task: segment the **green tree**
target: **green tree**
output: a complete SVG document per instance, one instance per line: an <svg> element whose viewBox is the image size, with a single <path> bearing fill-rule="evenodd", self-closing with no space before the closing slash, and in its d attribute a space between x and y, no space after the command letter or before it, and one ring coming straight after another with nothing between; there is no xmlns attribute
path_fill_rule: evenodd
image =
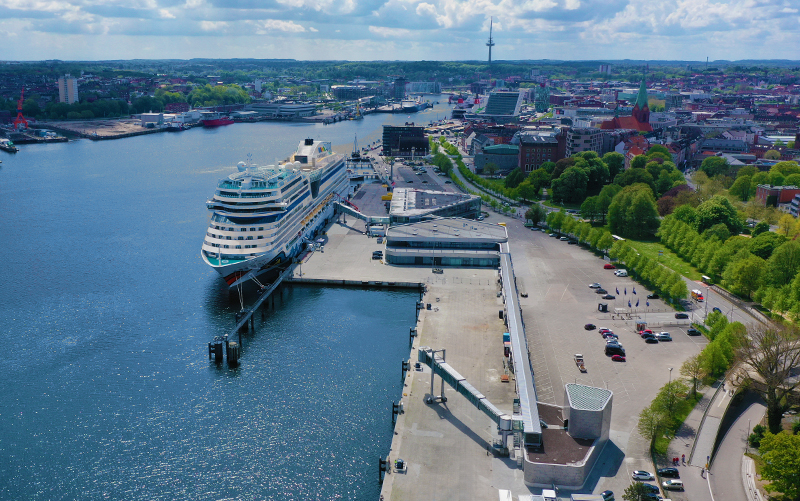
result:
<svg viewBox="0 0 800 501"><path fill-rule="evenodd" d="M736 197L743 202L749 200L750 196L751 182L751 176L739 176L729 190L730 194Z"/></svg>
<svg viewBox="0 0 800 501"><path fill-rule="evenodd" d="M659 222L657 210L652 192L648 186L643 184L635 184L624 188L620 193L615 196L609 208L608 217L610 229L613 233L634 238L639 238L654 234L658 228Z"/></svg>
<svg viewBox="0 0 800 501"><path fill-rule="evenodd" d="M572 157L576 159L574 166L584 169L588 177L587 188L588 192L594 194L599 193L603 186L610 180L608 168L601 158L600 159L594 151L585 151L577 154Z"/></svg>
<svg viewBox="0 0 800 501"><path fill-rule="evenodd" d="M735 209L727 198L718 195L700 204L697 209L696 231L702 232L714 225L721 223L726 225L732 234L737 235L741 232L744 226Z"/></svg>
<svg viewBox="0 0 800 501"><path fill-rule="evenodd" d="M768 231L760 234L752 239L748 250L753 254L765 260L771 256L774 250L786 241L786 237L776 233Z"/></svg>
<svg viewBox="0 0 800 501"><path fill-rule="evenodd" d="M605 252L609 250L613 246L614 240L611 233L607 231L604 231L598 240L596 247L599 250Z"/></svg>
<svg viewBox="0 0 800 501"><path fill-rule="evenodd" d="M778 220L778 228L777 232L783 236L788 237L792 231L795 225L796 219L789 214L785 214Z"/></svg>
<svg viewBox="0 0 800 501"><path fill-rule="evenodd" d="M775 434L767 432L760 442L759 452L763 461L761 476L770 482L765 486L767 491L781 493L788 499L800 499L800 436L782 432Z"/></svg>
<svg viewBox="0 0 800 501"><path fill-rule="evenodd" d="M800 242L793 240L784 243L773 251L767 262L766 275L766 280L771 284L775 286L782 286L790 283L797 276L800 269Z"/></svg>
<svg viewBox="0 0 800 501"><path fill-rule="evenodd" d="M549 186L550 180L550 176L546 169L541 168L533 171L528 175L527 180L533 186L537 193L540 193L541 189Z"/></svg>
<svg viewBox="0 0 800 501"><path fill-rule="evenodd" d="M780 159L780 153L774 149L770 149L764 153L764 159L771 160L775 160Z"/></svg>
<svg viewBox="0 0 800 501"><path fill-rule="evenodd" d="M724 277L726 282L730 283L735 290L744 295L750 300L753 292L757 290L761 285L765 268L765 261L761 258L751 254L749 257L732 262L725 270Z"/></svg>
<svg viewBox="0 0 800 501"><path fill-rule="evenodd" d="M762 222L757 223L754 228L751 234L753 237L757 236L762 233L770 231L770 224L764 221L760 221Z"/></svg>
<svg viewBox="0 0 800 501"><path fill-rule="evenodd" d="M708 375L704 366L702 358L700 354L697 354L685 360L680 368L680 374L685 377L690 378L692 382L692 387L693 395L696 399L697 390L702 387L704 378Z"/></svg>
<svg viewBox="0 0 800 501"><path fill-rule="evenodd" d="M681 205L673 211L672 215L676 220L681 221L691 226L695 226L698 217L697 210L690 205Z"/></svg>
<svg viewBox="0 0 800 501"><path fill-rule="evenodd" d="M553 195L553 199L558 202L576 203L583 200L585 196L589 179L584 169L575 166L571 166L558 178L551 181L551 187Z"/></svg>
<svg viewBox="0 0 800 501"><path fill-rule="evenodd" d="M498 166L494 163L493 162L489 162L484 165L483 169L483 173L487 175L488 176L494 176L498 170Z"/></svg>
<svg viewBox="0 0 800 501"><path fill-rule="evenodd" d="M663 427L667 425L669 418L662 407L653 402L651 405L643 409L640 413L637 425L637 429L641 436L649 441L651 450Z"/></svg>
<svg viewBox="0 0 800 501"><path fill-rule="evenodd" d="M623 187L639 183L644 183L650 187L651 191L655 192L655 184L652 176L645 169L636 169L632 168L619 173L614 179L613 183Z"/></svg>
<svg viewBox="0 0 800 501"><path fill-rule="evenodd" d="M651 499L651 494L649 490L644 483L640 482L634 481L627 487L623 493L622 498L625 501L646 501Z"/></svg>
<svg viewBox="0 0 800 501"><path fill-rule="evenodd" d="M505 186L511 189L515 188L521 184L525 177L521 169L518 167L511 171L505 179Z"/></svg>
<svg viewBox="0 0 800 501"><path fill-rule="evenodd" d="M525 216L526 220L532 221L534 225L538 225L538 223L544 220L546 216L546 211L540 204L534 204L526 211Z"/></svg>
<svg viewBox="0 0 800 501"><path fill-rule="evenodd" d="M616 176L618 174L624 170L624 157L622 154L615 152L610 152L603 155L602 159L608 168L609 174L610 179L614 179Z"/></svg>
<svg viewBox="0 0 800 501"><path fill-rule="evenodd" d="M700 169L710 178L720 174L726 175L730 167L730 166L724 157L711 156L703 160Z"/></svg>

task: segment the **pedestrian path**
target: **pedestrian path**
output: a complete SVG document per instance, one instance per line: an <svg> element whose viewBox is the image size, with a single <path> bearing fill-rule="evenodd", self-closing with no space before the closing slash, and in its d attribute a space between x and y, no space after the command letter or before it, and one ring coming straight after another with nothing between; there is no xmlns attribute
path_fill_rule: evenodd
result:
<svg viewBox="0 0 800 501"><path fill-rule="evenodd" d="M721 386L718 384L712 400L709 405L704 418L701 422L698 430L695 444L690 459L690 465L707 469L710 464L714 445L716 441L722 419L730 404L732 396L722 381Z"/></svg>

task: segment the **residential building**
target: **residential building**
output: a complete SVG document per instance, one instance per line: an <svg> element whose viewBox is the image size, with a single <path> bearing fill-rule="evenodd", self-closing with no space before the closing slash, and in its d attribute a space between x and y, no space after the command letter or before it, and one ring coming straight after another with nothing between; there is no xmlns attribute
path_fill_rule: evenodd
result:
<svg viewBox="0 0 800 501"><path fill-rule="evenodd" d="M542 164L549 161L554 162L558 160L558 140L554 135L550 134L546 135L532 134L521 134L519 137L519 144L518 165L524 173L528 173L541 167Z"/></svg>
<svg viewBox="0 0 800 501"><path fill-rule="evenodd" d="M796 186L782 186L758 185L756 191L755 199L763 206L777 206L778 204L791 203L794 198L800 193L800 189Z"/></svg>
<svg viewBox="0 0 800 501"><path fill-rule="evenodd" d="M59 97L60 102L68 104L72 104L79 101L78 86L78 82L77 78L73 78L69 73L58 79Z"/></svg>
<svg viewBox="0 0 800 501"><path fill-rule="evenodd" d="M791 214L795 217L798 217L800 213L800 194L796 194L790 203L789 210Z"/></svg>
<svg viewBox="0 0 800 501"><path fill-rule="evenodd" d="M565 154L568 158L578 152L587 151L595 151L598 155L602 154L603 133L600 129L586 128L572 128L567 133L566 150Z"/></svg>

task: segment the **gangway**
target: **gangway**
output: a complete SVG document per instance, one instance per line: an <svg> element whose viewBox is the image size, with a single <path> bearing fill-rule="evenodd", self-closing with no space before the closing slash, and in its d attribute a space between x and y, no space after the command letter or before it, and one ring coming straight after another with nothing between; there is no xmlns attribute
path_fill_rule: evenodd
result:
<svg viewBox="0 0 800 501"><path fill-rule="evenodd" d="M387 216L369 216L360 212L358 207L343 198L342 198L332 203L342 212L348 214L356 218L364 221L368 224L389 224L391 219Z"/></svg>
<svg viewBox="0 0 800 501"><path fill-rule="evenodd" d="M520 415L511 416L501 411L451 366L444 361L445 350L433 350L428 347L420 347L418 351L418 361L430 367L434 375L439 375L442 381L441 395L434 395L434 383L435 377L431 376L431 391L426 403L432 403L436 401L446 402L443 385L446 381L454 389L493 421L497 425L504 437L510 432L523 432L523 421Z"/></svg>

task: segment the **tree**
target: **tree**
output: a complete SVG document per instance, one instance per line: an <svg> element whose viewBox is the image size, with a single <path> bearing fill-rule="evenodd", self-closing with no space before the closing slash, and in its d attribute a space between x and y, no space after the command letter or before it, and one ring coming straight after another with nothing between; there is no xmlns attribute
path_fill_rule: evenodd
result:
<svg viewBox="0 0 800 501"><path fill-rule="evenodd" d="M642 482L634 481L626 488L621 498L625 501L645 501L651 498L650 490Z"/></svg>
<svg viewBox="0 0 800 501"><path fill-rule="evenodd" d="M702 387L704 378L708 375L703 363L702 356L699 354L691 357L684 361L680 368L680 374L685 377L692 379L692 387L693 395L696 399L697 390Z"/></svg>
<svg viewBox="0 0 800 501"><path fill-rule="evenodd" d="M609 173L610 178L614 179L616 175L624 170L624 157L622 154L615 152L610 152L605 154L602 158L603 162L607 165Z"/></svg>
<svg viewBox="0 0 800 501"><path fill-rule="evenodd" d="M787 238L794 227L796 219L789 214L785 214L778 220L778 228L777 232L783 236Z"/></svg>
<svg viewBox="0 0 800 501"><path fill-rule="evenodd" d="M632 168L627 170L626 170L616 176L613 181L614 183L623 187L638 183L643 183L649 186L654 193L655 191L655 187L652 175L643 169L636 169Z"/></svg>
<svg viewBox="0 0 800 501"><path fill-rule="evenodd" d="M532 221L534 225L538 225L538 223L544 220L546 216L546 211L541 205L537 204L533 204L525 213L525 218Z"/></svg>
<svg viewBox="0 0 800 501"><path fill-rule="evenodd" d="M770 149L764 153L764 159L771 160L776 160L780 159L780 153L774 149Z"/></svg>
<svg viewBox="0 0 800 501"><path fill-rule="evenodd" d="M790 283L797 276L800 269L800 242L793 240L784 243L774 250L767 262L766 279L769 283L775 286L781 286Z"/></svg>
<svg viewBox="0 0 800 501"><path fill-rule="evenodd" d="M751 181L751 176L739 176L729 190L729 193L745 203L750 197Z"/></svg>
<svg viewBox="0 0 800 501"><path fill-rule="evenodd" d="M765 487L768 492L780 492L788 499L800 499L800 435L792 435L784 431L776 434L767 432L760 442L759 452L764 463L761 473L761 477L770 481Z"/></svg>
<svg viewBox="0 0 800 501"><path fill-rule="evenodd" d="M698 217L697 210L693 207L689 205L681 205L674 210L672 215L676 220L681 221L691 226L695 226Z"/></svg>
<svg viewBox="0 0 800 501"><path fill-rule="evenodd" d="M585 196L589 178L584 169L575 166L571 166L558 178L551 181L551 187L554 201L575 203L583 200Z"/></svg>
<svg viewBox="0 0 800 501"><path fill-rule="evenodd" d="M789 379L793 374L793 369L800 364L800 345L796 331L788 328L775 328L758 325L748 330L749 342L742 343L737 347L736 358L740 362L733 378L736 385L747 386L760 393L767 405L767 422L769 430L773 433L780 432L782 414L786 409L786 397L800 386L800 378Z"/></svg>
<svg viewBox="0 0 800 501"><path fill-rule="evenodd" d="M760 234L765 232L770 231L770 224L764 221L760 221L760 222L756 224L751 234L754 237L759 235Z"/></svg>
<svg viewBox="0 0 800 501"><path fill-rule="evenodd" d="M786 237L777 233L771 232L764 232L753 238L750 244L749 249L751 253L765 260L769 258L774 250L786 241Z"/></svg>
<svg viewBox="0 0 800 501"><path fill-rule="evenodd" d="M707 174L706 175L710 178L720 174L726 175L730 167L730 166L725 158L716 156L712 156L704 159L699 169Z"/></svg>
<svg viewBox="0 0 800 501"><path fill-rule="evenodd" d="M652 192L646 184L635 184L624 188L620 193L615 196L609 208L608 217L610 229L615 234L637 238L654 234L658 228L659 224L658 214Z"/></svg>
<svg viewBox="0 0 800 501"><path fill-rule="evenodd" d="M546 169L541 168L533 171L529 174L526 180L531 183L537 193L539 193L542 188L549 186L550 180L550 176Z"/></svg>
<svg viewBox="0 0 800 501"><path fill-rule="evenodd" d="M599 196L595 196L591 197L587 197L581 205L580 211L582 218L587 219L593 222L600 217L601 213L598 207L598 202Z"/></svg>
<svg viewBox="0 0 800 501"><path fill-rule="evenodd" d="M731 262L729 266L725 269L724 278L735 289L742 294L746 295L750 299L753 292L759 288L761 284L765 267L765 261L761 258L751 254L749 257Z"/></svg>
<svg viewBox="0 0 800 501"><path fill-rule="evenodd" d="M521 168L517 167L510 172L505 179L505 187L513 189L520 185L525 178L524 174L523 174Z"/></svg>
<svg viewBox="0 0 800 501"><path fill-rule="evenodd" d="M643 409L640 413L637 425L637 429L640 435L649 441L651 450L659 435L659 431L668 423L668 417L660 406L653 402L651 405Z"/></svg>
<svg viewBox="0 0 800 501"><path fill-rule="evenodd" d="M728 199L722 196L717 195L699 205L697 209L696 231L701 232L714 225L720 223L725 224L728 228L731 234L738 235L742 230L744 226L742 221L739 217L736 210Z"/></svg>
<svg viewBox="0 0 800 501"><path fill-rule="evenodd" d="M483 170L484 173L489 176L494 176L498 170L498 166L494 163L493 162L489 162L484 165Z"/></svg>

